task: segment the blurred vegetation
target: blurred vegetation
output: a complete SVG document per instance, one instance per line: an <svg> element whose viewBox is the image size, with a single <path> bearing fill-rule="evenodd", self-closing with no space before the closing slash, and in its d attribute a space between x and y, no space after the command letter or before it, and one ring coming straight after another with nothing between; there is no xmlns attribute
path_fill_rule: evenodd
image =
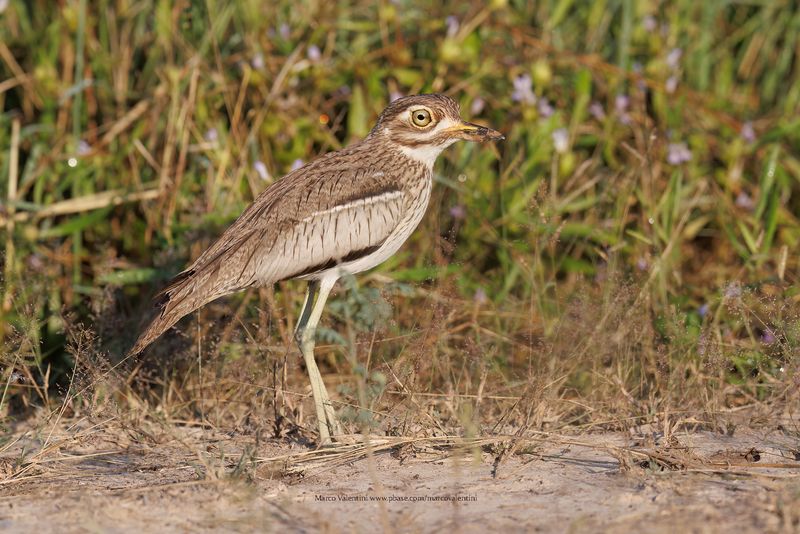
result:
<svg viewBox="0 0 800 534"><path fill-rule="evenodd" d="M800 377L797 274L800 233L800 10L794 2L655 0L436 2L311 2L119 0L0 1L0 177L4 258L2 317L2 412L48 401L48 386L71 383L73 369L91 350L117 361L131 342L152 293L213 241L258 193L297 164L363 137L392 96L445 91L460 102L465 118L501 129L508 139L495 147L456 145L436 163L436 189L426 221L397 256L335 297L323 321L327 374L340 376L340 395L355 398L346 386L360 376L375 408L394 392L427 392L518 396L530 401L527 424L561 421L609 423L665 410L720 410L755 402L796 400ZM249 397L284 355L303 292L299 283L229 297L183 322L183 344L163 339L155 349L186 372L147 376L138 392L178 390L190 380L217 381L217 399ZM437 406L463 421L481 406ZM191 368L200 345L198 335L211 366ZM191 397L178 408L200 409Z"/></svg>

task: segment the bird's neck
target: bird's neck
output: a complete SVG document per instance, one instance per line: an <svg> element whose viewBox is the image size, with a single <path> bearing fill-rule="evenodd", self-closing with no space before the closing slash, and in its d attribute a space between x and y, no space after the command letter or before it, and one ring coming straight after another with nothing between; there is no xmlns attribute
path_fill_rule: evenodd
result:
<svg viewBox="0 0 800 534"><path fill-rule="evenodd" d="M444 147L440 145L423 145L412 147L397 144L396 149L408 158L425 166L428 170L432 172L433 166L436 160L441 153Z"/></svg>
<svg viewBox="0 0 800 534"><path fill-rule="evenodd" d="M362 142L365 148L371 151L373 144L375 148L380 147L388 147L391 151L400 155L415 163L420 164L430 172L432 172L435 161L444 149L455 141L455 140L445 144L434 144L422 143L406 144L393 140L390 136L388 131L375 130Z"/></svg>

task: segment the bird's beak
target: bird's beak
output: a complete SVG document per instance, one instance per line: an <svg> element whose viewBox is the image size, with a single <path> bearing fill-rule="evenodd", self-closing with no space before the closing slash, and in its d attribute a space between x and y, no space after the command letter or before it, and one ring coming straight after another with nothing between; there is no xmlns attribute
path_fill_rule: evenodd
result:
<svg viewBox="0 0 800 534"><path fill-rule="evenodd" d="M446 130L454 137L470 141L481 142L489 140L505 140L504 135L497 131L487 127L467 122L462 122Z"/></svg>

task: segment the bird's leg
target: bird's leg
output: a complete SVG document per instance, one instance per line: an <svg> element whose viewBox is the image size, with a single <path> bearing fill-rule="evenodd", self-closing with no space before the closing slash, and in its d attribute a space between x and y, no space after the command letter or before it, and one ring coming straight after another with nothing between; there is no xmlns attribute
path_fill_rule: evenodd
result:
<svg viewBox="0 0 800 534"><path fill-rule="evenodd" d="M321 392L322 402L325 412L329 432L335 437L342 434L342 430L338 421L320 372L313 357L313 352L315 345L315 332L329 294L336 281L335 278L321 280L318 295L305 329L310 335L310 339L311 347L309 351L312 356L311 361L312 363L311 370L318 384L319 391Z"/></svg>
<svg viewBox="0 0 800 534"><path fill-rule="evenodd" d="M295 336L304 359L308 372L315 404L315 408L318 419L320 438L320 444L325 445L331 443L331 433L335 436L342 433L323 381L314 357L315 339L316 328L329 293L335 283L335 279L325 279L320 281L310 281L303 309L295 332Z"/></svg>
<svg viewBox="0 0 800 534"><path fill-rule="evenodd" d="M316 414L318 419L320 443L324 444L331 443L330 434L327 424L327 418L319 385L319 372L313 354L314 344L314 331L309 332L308 323L314 307L315 301L320 285L318 281L311 281L308 285L304 305L295 332L295 339L304 358L312 390L312 396L314 401Z"/></svg>

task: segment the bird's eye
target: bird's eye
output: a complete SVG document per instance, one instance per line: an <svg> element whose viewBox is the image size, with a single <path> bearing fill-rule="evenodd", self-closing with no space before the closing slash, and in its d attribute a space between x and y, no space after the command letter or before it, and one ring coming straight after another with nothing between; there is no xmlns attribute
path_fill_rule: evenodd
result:
<svg viewBox="0 0 800 534"><path fill-rule="evenodd" d="M430 112L426 109L416 109L418 110L413 110L411 115L413 124L419 127L424 127L430 124L432 119Z"/></svg>

